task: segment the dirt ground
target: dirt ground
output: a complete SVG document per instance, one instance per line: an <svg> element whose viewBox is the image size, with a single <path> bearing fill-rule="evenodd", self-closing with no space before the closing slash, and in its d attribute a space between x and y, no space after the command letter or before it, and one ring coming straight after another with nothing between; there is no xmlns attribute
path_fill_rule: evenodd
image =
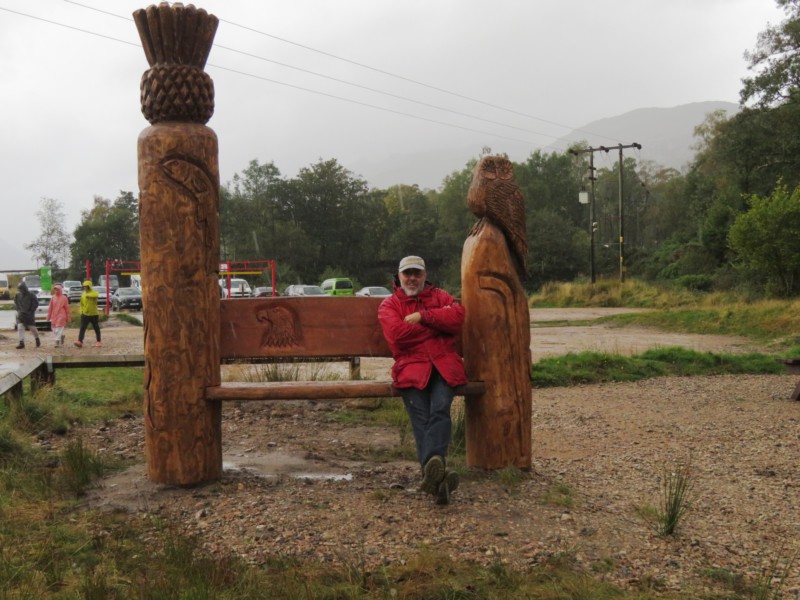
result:
<svg viewBox="0 0 800 600"><path fill-rule="evenodd" d="M592 575L624 587L682 591L686 598L714 585L707 574L724 570L756 581L800 549L800 466L800 402L790 401L797 375L654 378L643 382L533 390L533 470L517 483L505 483L496 475L464 468L460 487L446 508L417 491L418 468L411 460L391 458L402 441L398 429L347 424L336 418L344 408L341 402L235 403L225 404L223 417L224 477L215 484L187 489L152 484L145 476L142 423L136 417L79 433L93 448L137 462L135 467L105 480L86 500L86 506L160 515L200 538L211 553L234 553L257 565L274 553L371 567L407 560L422 547L432 547L460 559L489 564L500 562L522 569L559 557ZM688 336L610 327L544 327L542 321L565 318L534 310L533 357L586 349L636 353L645 347L680 345L701 350L733 352L756 349L742 339L714 336ZM642 515L642 508L659 504L662 474L680 464L688 464L693 484L691 507L675 536L661 537ZM130 353L141 351L141 330L126 325L104 328L105 348L63 349L67 352ZM800 598L800 564L794 562L781 586L785 598ZM367 377L386 377L389 360L364 358L361 369ZM14 341L0 339L0 360L12 359ZM55 449L63 440L51 439L41 442Z"/></svg>

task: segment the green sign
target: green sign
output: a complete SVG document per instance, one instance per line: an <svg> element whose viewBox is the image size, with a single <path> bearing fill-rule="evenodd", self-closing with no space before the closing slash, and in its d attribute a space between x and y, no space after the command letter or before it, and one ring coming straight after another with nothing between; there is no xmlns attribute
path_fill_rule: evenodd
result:
<svg viewBox="0 0 800 600"><path fill-rule="evenodd" d="M52 290L52 286L51 267L47 266L39 268L40 281L40 285L41 289L49 292Z"/></svg>

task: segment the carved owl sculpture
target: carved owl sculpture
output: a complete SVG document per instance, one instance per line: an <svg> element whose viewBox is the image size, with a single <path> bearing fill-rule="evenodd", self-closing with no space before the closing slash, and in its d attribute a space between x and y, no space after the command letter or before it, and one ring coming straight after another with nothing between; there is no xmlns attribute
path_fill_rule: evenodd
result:
<svg viewBox="0 0 800 600"><path fill-rule="evenodd" d="M480 219L472 228L470 235L478 233L487 221L497 226L504 234L512 254L516 258L520 276L524 278L527 272L527 250L525 209L523 196L515 181L512 162L503 156L486 156L476 165L468 195L467 204L471 212Z"/></svg>

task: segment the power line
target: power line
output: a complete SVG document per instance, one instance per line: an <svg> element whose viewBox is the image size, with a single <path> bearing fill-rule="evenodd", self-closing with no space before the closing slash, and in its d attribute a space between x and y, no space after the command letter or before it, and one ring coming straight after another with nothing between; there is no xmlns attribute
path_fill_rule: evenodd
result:
<svg viewBox="0 0 800 600"><path fill-rule="evenodd" d="M222 70L284 86L332 98L375 109L408 117L419 120L446 126L476 133L479 133L502 139L518 142L534 146L533 142L500 134L458 125L424 117L360 101L339 96L325 92L279 81L230 68L208 63L208 66Z"/></svg>
<svg viewBox="0 0 800 600"><path fill-rule="evenodd" d="M251 73L209 62L207 66L221 70L291 88L390 113L426 122L525 144L534 147L538 145L532 141L438 120L353 99L280 81ZM42 22L138 48L140 44L59 22L6 8L0 6L1 10ZM402 97L343 81L347 84L428 106L444 111L527 132L556 139L556 136L533 131L493 121ZM133 21L130 18L68 0L63 1L124 20ZM222 47L237 53L248 55L248 53L229 48ZM271 62L277 62L261 57L250 55ZM308 72L322 77L326 76L308 71ZM283 65L292 68L299 68L288 65Z"/></svg>
<svg viewBox="0 0 800 600"><path fill-rule="evenodd" d="M292 88L362 106L448 127L517 142L532 146L537 146L534 142L497 133L468 127L433 119L348 98L280 81L208 62L207 66L283 86ZM80 32L95 35L113 41L140 48L140 44L131 42L110 36L97 33L54 21L0 7L0 9L19 15Z"/></svg>
<svg viewBox="0 0 800 600"><path fill-rule="evenodd" d="M486 106L573 131L587 134L596 137L613 140L614 138L579 129L485 101L422 82L356 61L349 59L250 27L220 18L220 22L273 39L353 65L397 79ZM217 43L215 47L305 73L376 93L469 118L558 140L558 136L531 130L443 107L404 96L380 90L271 59L266 57L222 45ZM67 3L132 22L131 18L104 10L72 0L63 0Z"/></svg>
<svg viewBox="0 0 800 600"><path fill-rule="evenodd" d="M83 33L134 46L140 46L138 44L88 30L77 27L54 21L33 15L28 14L3 7L0 7L1 10L21 16L44 22Z"/></svg>

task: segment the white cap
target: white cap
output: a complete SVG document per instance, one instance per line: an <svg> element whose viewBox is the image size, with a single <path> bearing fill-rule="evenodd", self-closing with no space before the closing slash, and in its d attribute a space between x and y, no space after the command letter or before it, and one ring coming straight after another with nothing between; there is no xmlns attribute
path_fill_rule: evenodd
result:
<svg viewBox="0 0 800 600"><path fill-rule="evenodd" d="M423 259L418 256L412 256L414 255L403 258L400 262L398 272L402 272L409 269L417 269L425 272L425 264Z"/></svg>

